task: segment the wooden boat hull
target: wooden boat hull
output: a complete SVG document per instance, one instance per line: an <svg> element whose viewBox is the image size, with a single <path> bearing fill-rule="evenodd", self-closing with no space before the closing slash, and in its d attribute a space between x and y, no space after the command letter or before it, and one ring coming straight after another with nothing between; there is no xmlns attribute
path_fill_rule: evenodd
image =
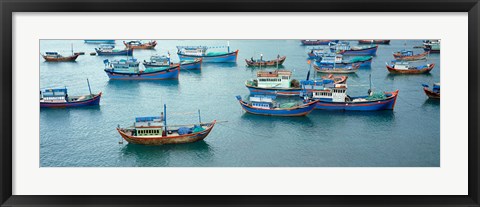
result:
<svg viewBox="0 0 480 207"><path fill-rule="evenodd" d="M286 58L286 56L283 56L278 59L266 61L258 62L260 61L253 61L246 59L245 60L247 64L247 66L251 66L255 67L262 66L273 66L282 65Z"/></svg>
<svg viewBox="0 0 480 207"><path fill-rule="evenodd" d="M42 55L42 57L46 60L44 61L51 62L71 62L76 61L76 60L80 54L76 54L71 56L65 57L55 58Z"/></svg>
<svg viewBox="0 0 480 207"><path fill-rule="evenodd" d="M378 44L377 46L371 47L370 48L358 49L342 50L337 53L348 56L376 56L377 48L378 50Z"/></svg>
<svg viewBox="0 0 480 207"><path fill-rule="evenodd" d="M350 69L342 68L337 68L333 69L329 68L322 68L316 65L314 65L314 69L318 72L322 73L335 74L346 74L355 73L357 72L359 67L358 66L354 68Z"/></svg>
<svg viewBox="0 0 480 207"><path fill-rule="evenodd" d="M177 66L167 69L159 71L150 72L138 73L139 74L133 73L122 73L114 72L116 71L110 69L106 69L104 70L110 79L119 80L153 80L174 79L178 79L178 77L180 73L180 68L177 64Z"/></svg>
<svg viewBox="0 0 480 207"><path fill-rule="evenodd" d="M79 101L71 102L65 102L61 103L55 102L40 102L40 107L43 108L68 108L79 107L90 106L99 105L102 93L101 91L99 94L94 95L91 99Z"/></svg>
<svg viewBox="0 0 480 207"><path fill-rule="evenodd" d="M133 54L133 49L129 49L113 52L106 52L99 50L96 48L96 53L100 56L132 56Z"/></svg>
<svg viewBox="0 0 480 207"><path fill-rule="evenodd" d="M195 62L183 63L181 64L180 67L181 70L198 70L196 69L200 70L201 68L201 67L203 60L202 58L199 58L194 61Z"/></svg>
<svg viewBox="0 0 480 207"><path fill-rule="evenodd" d="M440 53L440 50L438 49L431 49L426 47L425 49L424 47L424 51L432 53Z"/></svg>
<svg viewBox="0 0 480 207"><path fill-rule="evenodd" d="M436 99L440 99L440 93L438 93L434 92L427 87L424 87L423 89L425 93L429 98Z"/></svg>
<svg viewBox="0 0 480 207"><path fill-rule="evenodd" d="M133 144L150 145L157 145L176 144L180 144L196 142L202 140L206 138L213 128L217 120L212 121L214 122L209 123L207 128L200 132L190 134L174 136L170 136L150 137L146 138L146 137L133 136L129 135L119 128L116 129L122 137L124 139L128 142Z"/></svg>
<svg viewBox="0 0 480 207"><path fill-rule="evenodd" d="M202 58L202 61L205 62L214 62L218 63L225 62L235 62L237 61L238 51L237 49L236 51L220 55L202 56L187 55L185 54L177 53L179 57L180 61L189 60L193 60L197 58Z"/></svg>
<svg viewBox="0 0 480 207"><path fill-rule="evenodd" d="M125 42L123 42L126 48L133 49L154 49L157 44L157 42L155 41L150 42L139 45L131 45L124 41Z"/></svg>
<svg viewBox="0 0 480 207"><path fill-rule="evenodd" d="M305 40L301 40L302 45L329 45L330 42L334 42L336 43L340 40L321 40L311 41Z"/></svg>
<svg viewBox="0 0 480 207"><path fill-rule="evenodd" d="M393 55L396 60L413 61L426 59L429 53L429 51L419 54L410 56L406 56L400 54L402 53L394 53Z"/></svg>
<svg viewBox="0 0 480 207"><path fill-rule="evenodd" d="M307 103L303 105L290 108L280 109L268 109L254 108L248 105L247 103L240 99L239 102L245 112L258 115L273 116L305 116L315 109L315 106L318 101L315 101Z"/></svg>
<svg viewBox="0 0 480 207"><path fill-rule="evenodd" d="M389 65L386 66L389 72L395 74L423 74L428 73L434 68L435 64L431 63L429 67L421 69L415 69L403 70L395 69Z"/></svg>
<svg viewBox="0 0 480 207"><path fill-rule="evenodd" d="M390 44L390 40L359 40L358 43L361 44Z"/></svg>
<svg viewBox="0 0 480 207"><path fill-rule="evenodd" d="M84 43L89 44L115 44L115 40L84 40Z"/></svg>
<svg viewBox="0 0 480 207"><path fill-rule="evenodd" d="M386 99L366 102L342 102L338 103L320 100L316 105L315 109L326 110L334 110L357 111L368 111L389 110L393 110L395 105L399 90L394 91L396 92L386 92L385 94L390 95Z"/></svg>

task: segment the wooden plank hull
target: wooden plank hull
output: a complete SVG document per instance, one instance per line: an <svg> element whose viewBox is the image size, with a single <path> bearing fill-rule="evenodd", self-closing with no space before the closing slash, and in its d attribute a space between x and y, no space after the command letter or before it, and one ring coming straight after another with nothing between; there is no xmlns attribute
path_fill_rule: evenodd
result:
<svg viewBox="0 0 480 207"><path fill-rule="evenodd" d="M119 128L116 129L122 137L124 139L128 142L133 144L150 145L158 145L175 144L179 144L196 142L202 140L206 138L213 128L217 120L212 121L206 129L200 132L190 134L174 136L147 137L131 136L125 131Z"/></svg>
<svg viewBox="0 0 480 207"><path fill-rule="evenodd" d="M403 69L396 69L392 67L389 65L386 66L389 72L395 74L423 74L428 73L434 68L435 64L430 64L430 66L426 68L420 69L407 69L409 70Z"/></svg>
<svg viewBox="0 0 480 207"><path fill-rule="evenodd" d="M100 56L132 56L133 54L133 49L128 49L119 51L111 52L107 52L100 50L96 48L96 53Z"/></svg>
<svg viewBox="0 0 480 207"><path fill-rule="evenodd" d="M240 99L241 100L238 100L241 106L245 112L258 115L271 116L305 116L315 109L315 106L318 101L313 101L302 105L289 108L266 109L259 108L255 108L251 106L247 103Z"/></svg>
<svg viewBox="0 0 480 207"><path fill-rule="evenodd" d="M104 70L110 79L119 80L153 80L174 79L178 79L180 72L180 66L176 66L168 69L158 71L142 73L120 73L110 69L106 69Z"/></svg>
<svg viewBox="0 0 480 207"><path fill-rule="evenodd" d="M189 60L194 60L198 58L202 58L202 61L205 62L214 62L218 63L223 62L236 62L237 60L238 50L237 50L234 52L228 53L220 55L212 55L208 56L208 55L203 56L189 55L178 53L177 54L179 57L180 61Z"/></svg>
<svg viewBox="0 0 480 207"><path fill-rule="evenodd" d="M60 57L58 58L50 57L42 55L42 57L46 60L44 61L51 62L71 62L76 61L76 60L80 54L76 54L71 56L65 57Z"/></svg>
<svg viewBox="0 0 480 207"><path fill-rule="evenodd" d="M430 90L429 88L425 87L423 89L425 93L429 98L436 99L440 99L440 93L436 93Z"/></svg>
<svg viewBox="0 0 480 207"><path fill-rule="evenodd" d="M429 51L419 54L410 56L406 56L400 54L402 53L394 53L393 55L396 60L413 61L426 59L429 53Z"/></svg>
<svg viewBox="0 0 480 207"><path fill-rule="evenodd" d="M378 45L374 47L365 48L361 49L356 49L344 50L337 52L340 54L348 56L376 56L377 48L378 50Z"/></svg>

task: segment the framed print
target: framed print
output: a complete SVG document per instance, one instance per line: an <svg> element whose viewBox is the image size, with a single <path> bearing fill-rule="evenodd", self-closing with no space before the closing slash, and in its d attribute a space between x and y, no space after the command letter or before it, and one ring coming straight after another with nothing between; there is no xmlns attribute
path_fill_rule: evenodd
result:
<svg viewBox="0 0 480 207"><path fill-rule="evenodd" d="M2 66L1 195L2 206L79 205L91 206L142 205L161 206L230 205L249 206L272 205L304 206L361 205L429 205L478 206L478 101L478 1L399 2L345 1L339 2L313 1L302 2L265 0L256 2L168 1L92 1L56 2L2 1L1 62Z"/></svg>

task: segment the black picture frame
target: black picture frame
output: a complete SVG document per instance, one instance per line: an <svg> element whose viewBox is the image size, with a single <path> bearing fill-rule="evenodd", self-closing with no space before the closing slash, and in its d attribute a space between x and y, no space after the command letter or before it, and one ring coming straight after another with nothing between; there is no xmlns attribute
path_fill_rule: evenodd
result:
<svg viewBox="0 0 480 207"><path fill-rule="evenodd" d="M478 114L479 72L479 16L480 8L478 0L424 0L412 1L390 0L381 1L369 0L304 0L300 1L288 0L264 0L248 1L234 0L230 1L210 0L145 0L141 1L125 0L74 0L70 1L52 0L0 0L1 22L0 32L1 46L1 53L0 59L1 69L0 112L2 116L0 128L0 174L0 200L1 206L138 206L269 206L277 205L288 206L362 206L385 205L412 206L479 206L479 133ZM12 62L12 12L468 12L468 88L471 95L468 99L468 108L469 112L468 123L468 195L462 196L449 195L427 196L273 196L119 196L97 196L93 195L65 196L58 195L42 196L12 195Z"/></svg>

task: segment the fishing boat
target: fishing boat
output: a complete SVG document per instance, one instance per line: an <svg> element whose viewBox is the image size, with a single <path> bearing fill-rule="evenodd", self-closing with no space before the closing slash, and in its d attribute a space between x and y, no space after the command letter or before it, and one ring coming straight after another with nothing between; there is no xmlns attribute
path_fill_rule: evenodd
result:
<svg viewBox="0 0 480 207"><path fill-rule="evenodd" d="M94 94L91 92L90 85L87 78L88 87L89 87L90 94L78 96L69 96L67 88L61 88L45 89L42 91L40 91L40 108L62 108L79 107L86 106L99 105L102 92L97 93L99 94Z"/></svg>
<svg viewBox="0 0 480 207"><path fill-rule="evenodd" d="M145 68L151 68L166 67L170 67L177 64L171 62L170 54L167 55L169 56L161 55L162 56L158 55L151 56L150 61L148 61L148 62L144 60L143 64ZM201 69L202 59L203 58L197 58L193 60L185 60L180 62L180 69L185 70L190 70Z"/></svg>
<svg viewBox="0 0 480 207"><path fill-rule="evenodd" d="M263 60L263 56L261 56L261 58L257 60L253 59L253 56L250 60L246 59L245 60L247 64L247 66L256 66L254 67L261 66L277 66L282 65L286 58L286 56L284 56L280 57L279 54L276 59L272 60Z"/></svg>
<svg viewBox="0 0 480 207"><path fill-rule="evenodd" d="M249 90L251 95L261 94L259 95L266 94L273 94L287 96L299 95L301 90L300 85L298 80L291 78L293 72L285 70L274 70L272 71L257 71L256 78L246 81L245 85Z"/></svg>
<svg viewBox="0 0 480 207"><path fill-rule="evenodd" d="M310 52L307 53L308 57L311 59L317 59L323 56L323 55L331 53L329 49L330 48L324 47L313 47L315 48L310 48Z"/></svg>
<svg viewBox="0 0 480 207"><path fill-rule="evenodd" d="M76 60L80 54L81 53L77 53L70 55L72 56L63 56L61 55L57 52L45 52L45 55L41 54L44 59L48 62L71 62L76 61Z"/></svg>
<svg viewBox="0 0 480 207"><path fill-rule="evenodd" d="M334 66L336 65L324 66L320 66L315 64L314 67L314 69L318 72L322 73L337 74L346 74L353 73L357 72L360 66L360 64L352 64L351 66L339 67Z"/></svg>
<svg viewBox="0 0 480 207"><path fill-rule="evenodd" d="M338 54L328 53L330 54L325 54L317 58L315 62L320 67L335 67L339 68L346 67L350 67L354 65L354 64L358 64L360 68L367 68L371 67L371 65L373 58L372 56L354 56L348 59L345 59L343 55L339 54Z"/></svg>
<svg viewBox="0 0 480 207"><path fill-rule="evenodd" d="M135 41L131 41L127 42L123 41L124 44L126 48L135 49L154 49L157 44L157 42L156 41L152 41L145 43L140 42L142 41L137 40Z"/></svg>
<svg viewBox="0 0 480 207"><path fill-rule="evenodd" d="M399 74L421 74L428 73L434 68L435 64L433 63L424 65L416 66L411 66L408 62L398 61L393 61L390 65L386 63L387 68L390 73Z"/></svg>
<svg viewBox="0 0 480 207"><path fill-rule="evenodd" d="M330 43L329 45L331 52L333 52L344 55L349 56L375 56L378 48L378 45L363 46L356 46L354 47L350 46L349 42L339 42L337 43Z"/></svg>
<svg viewBox="0 0 480 207"><path fill-rule="evenodd" d="M440 53L440 40L426 40L425 42L424 40L423 46L424 44L424 49L425 51L429 51L431 53Z"/></svg>
<svg viewBox="0 0 480 207"><path fill-rule="evenodd" d="M358 40L358 43L361 44L390 44L390 40Z"/></svg>
<svg viewBox="0 0 480 207"><path fill-rule="evenodd" d="M106 40L96 39L93 39L89 40L84 40L84 43L89 44L115 44L115 40L111 40L105 39Z"/></svg>
<svg viewBox="0 0 480 207"><path fill-rule="evenodd" d="M129 59L125 59L109 61L108 59L104 60L105 68L104 70L110 79L121 80L151 80L174 79L178 79L180 72L180 64L172 65L170 67L148 68L143 69L145 70L140 70L140 63L135 59L131 58Z"/></svg>
<svg viewBox="0 0 480 207"><path fill-rule="evenodd" d="M307 96L311 101L318 101L316 104L315 109L330 110L368 111L385 110L393 110L395 105L399 90L392 92L374 92L370 90L367 96L363 96L351 97L346 94L347 86L346 84L331 84L330 86L326 85L323 89L312 90Z"/></svg>
<svg viewBox="0 0 480 207"><path fill-rule="evenodd" d="M316 104L319 101L314 101L303 104L304 103L286 103L280 104L272 100L276 97L268 96L254 96L249 98L250 102L246 102L242 100L241 96L236 96L236 97L240 104L243 109L248 113L259 115L274 116L304 116L310 113L314 109Z"/></svg>
<svg viewBox="0 0 480 207"><path fill-rule="evenodd" d="M302 45L327 45L331 42L335 42L335 43L339 41L340 40L301 40Z"/></svg>
<svg viewBox="0 0 480 207"><path fill-rule="evenodd" d="M206 52L210 49L217 48L225 48L225 46L212 47L204 46L177 46L178 51L177 54L179 57L180 61L189 60L193 60L197 58L202 58L203 62L218 62L216 63L225 62L236 62L237 60L238 50L231 52L229 46L226 46L227 50L226 52Z"/></svg>
<svg viewBox="0 0 480 207"><path fill-rule="evenodd" d="M397 60L407 61L411 61L422 60L427 58L430 52L428 51L418 54L414 54L412 50L402 50L393 54L394 58Z"/></svg>
<svg viewBox="0 0 480 207"><path fill-rule="evenodd" d="M429 85L425 84L423 84L422 83L423 89L425 93L429 98L436 99L440 99L440 83L434 83L432 89L429 88Z"/></svg>
<svg viewBox="0 0 480 207"><path fill-rule="evenodd" d="M100 56L112 56L116 55L120 56L121 55L128 56L132 56L133 54L133 49L129 48L122 50L115 49L115 46L113 45L100 45L100 47L99 48L95 48L96 53Z"/></svg>
<svg viewBox="0 0 480 207"><path fill-rule="evenodd" d="M117 126L117 130L121 137L129 143L145 145L155 145L178 144L197 142L206 138L216 124L216 120L208 123L202 123L199 115L199 123L193 124L171 126L167 125L166 110L166 105L164 105L164 112L159 116L137 117L135 119L134 125L130 127L124 128Z"/></svg>

